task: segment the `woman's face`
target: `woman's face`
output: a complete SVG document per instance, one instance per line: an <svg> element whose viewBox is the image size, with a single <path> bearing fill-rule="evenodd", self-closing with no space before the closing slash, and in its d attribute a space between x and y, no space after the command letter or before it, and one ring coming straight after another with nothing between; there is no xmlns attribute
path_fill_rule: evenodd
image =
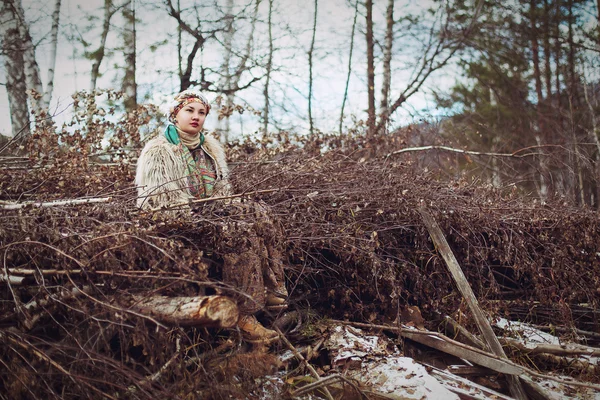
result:
<svg viewBox="0 0 600 400"><path fill-rule="evenodd" d="M206 108L203 103L196 102L192 102L183 107L177 114L175 117L176 121L176 126L183 131L189 134L197 134L202 130L206 115Z"/></svg>

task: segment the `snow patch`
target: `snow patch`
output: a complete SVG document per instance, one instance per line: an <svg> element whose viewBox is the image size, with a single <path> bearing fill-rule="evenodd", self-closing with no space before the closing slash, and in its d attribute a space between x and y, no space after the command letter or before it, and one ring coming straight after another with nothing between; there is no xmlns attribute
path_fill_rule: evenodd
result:
<svg viewBox="0 0 600 400"><path fill-rule="evenodd" d="M506 331L517 333L519 337L527 347L528 344L532 345L539 344L550 344L561 345L560 339L557 337L533 327L528 324L516 321L510 321L501 317L496 323L496 326Z"/></svg>
<svg viewBox="0 0 600 400"><path fill-rule="evenodd" d="M379 336L368 335L359 329L346 326L336 326L325 344L330 351L332 367L345 370L345 375L349 378L355 379L381 393L405 399L433 399L447 400L460 399L457 395L448 390L434 377L430 375L424 366L415 362L412 358L402 357L396 347L389 339Z"/></svg>

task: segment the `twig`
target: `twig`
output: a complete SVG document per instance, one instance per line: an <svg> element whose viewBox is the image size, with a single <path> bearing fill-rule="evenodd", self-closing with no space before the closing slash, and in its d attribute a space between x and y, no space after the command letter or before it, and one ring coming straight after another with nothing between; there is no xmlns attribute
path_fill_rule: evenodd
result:
<svg viewBox="0 0 600 400"><path fill-rule="evenodd" d="M463 154L474 155L501 157L523 158L526 157L539 155L543 155L543 153L533 153L517 154L520 152L535 147L547 147L549 146L554 147L554 145L548 145L534 146L523 149L518 150L512 153L504 153L482 152L473 151L454 148L446 146L436 145L431 145L427 146L406 148L394 151L388 154L387 157L407 152L423 151L430 150L441 150ZM560 145L555 147L561 147Z"/></svg>
<svg viewBox="0 0 600 400"><path fill-rule="evenodd" d="M152 317L138 313L134 311L115 306L102 301L88 294L79 287L76 282L74 282L70 274L66 274L66 276L69 281L75 288L80 290L82 295L83 295L92 301L107 308L112 309L118 312L124 312L148 320L152 322L161 328L166 329L167 327ZM82 262L59 249L49 244L37 241L21 241L10 243L2 248L5 250L4 256L5 258L5 274L6 272L6 255L10 247L18 245L37 245L49 248L64 257L72 261L82 269L86 268ZM18 298L15 298L15 302L18 306Z"/></svg>
<svg viewBox="0 0 600 400"><path fill-rule="evenodd" d="M573 327L566 327L554 326L538 325L532 324L531 327L547 332L552 332L573 333L579 336L582 336L587 338L591 338L595 340L600 340L600 333L583 330L578 329Z"/></svg>
<svg viewBox="0 0 600 400"><path fill-rule="evenodd" d="M449 316L445 316L444 320L451 328L455 336L462 336L463 340L468 344L474 347L481 348L479 349L485 350L486 348L485 344L478 338L472 334L465 328Z"/></svg>
<svg viewBox="0 0 600 400"><path fill-rule="evenodd" d="M116 398L102 392L97 388L92 385L80 376L75 375L66 370L59 364L46 354L38 349L32 344L20 336L18 341L10 335L0 332L0 338L6 338L12 343L26 350L30 351L41 360L46 362L55 368L75 383L79 382L91 389L97 392L99 392L104 396L111 399L116 400Z"/></svg>
<svg viewBox="0 0 600 400"><path fill-rule="evenodd" d="M138 382L136 386L130 386L127 391L132 394L136 392L138 388L140 388L149 383L156 382L160 377L180 355L180 342L181 338L178 334L176 341L176 348L175 353L158 371L153 374L146 377L142 380Z"/></svg>
<svg viewBox="0 0 600 400"><path fill-rule="evenodd" d="M331 375L306 385L290 393L290 396L295 397L307 394L321 388L325 391L327 390L327 386L334 384L341 381L348 384L354 388L362 397L367 398L356 384L349 379L339 374L334 374L336 375Z"/></svg>
<svg viewBox="0 0 600 400"><path fill-rule="evenodd" d="M302 362L309 371L314 378L321 380L320 376L314 368L298 350L294 346L287 338L277 326L272 327L276 330L280 337L288 347L294 354L298 360ZM323 387L323 390L328 400L334 400L332 396L327 387Z"/></svg>
<svg viewBox="0 0 600 400"><path fill-rule="evenodd" d="M196 199L167 206L163 206L150 209L151 212L164 211L192 205L205 203L215 201L230 199L257 194L271 193L279 191L281 189L265 189L251 192L247 192L225 196L217 196L200 199Z"/></svg>
<svg viewBox="0 0 600 400"><path fill-rule="evenodd" d="M84 270L70 270L48 269L39 270L35 269L15 268L8 268L8 271L11 277L14 275L21 276L31 276L39 274L43 276L47 276L64 275L69 274L76 275L81 274ZM0 281L2 278L0 276Z"/></svg>

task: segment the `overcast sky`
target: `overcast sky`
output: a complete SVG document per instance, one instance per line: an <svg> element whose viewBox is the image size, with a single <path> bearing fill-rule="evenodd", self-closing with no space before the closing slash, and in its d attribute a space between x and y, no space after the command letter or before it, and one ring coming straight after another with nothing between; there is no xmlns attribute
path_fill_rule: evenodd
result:
<svg viewBox="0 0 600 400"><path fill-rule="evenodd" d="M326 131L337 129L347 70L347 51L354 12L345 0L321 0L319 6L315 65L314 112L316 126ZM284 93L278 93L279 86L272 85L272 97L285 96L287 111L275 110L280 118L300 130L308 128L306 98L308 88L308 71L306 51L309 47L314 2L301 2L294 0L275 0L275 23L286 22L296 32L305 31L295 36L279 39L279 57L290 56L295 59L287 62L286 74L274 77L275 81L284 81L287 86ZM177 55L175 45L159 47L154 53L149 50L150 45L175 33L175 22L163 12L158 11L150 6L151 0L136 0L137 24L137 79L140 102L145 102L142 96L149 95L151 102L161 102L161 97L175 93L179 84L176 74ZM91 63L80 56L81 46L68 41L65 35L80 32L97 47L97 36L83 31L84 15L93 13L101 18L103 0L63 0L54 88L51 112L61 114L55 119L60 122L68 118L72 92L89 88ZM45 88L47 82L48 58L48 44L44 39L50 32L51 2L22 1L35 43L39 43L36 54ZM366 98L364 35L357 30L354 57L354 74L351 80L349 98L346 106L347 114L353 113L360 118L365 118ZM103 75L98 84L99 89L117 87L120 72L114 65L123 62L118 57L107 57L103 62ZM0 133L10 134L10 123L8 101L4 86L0 86ZM242 100L259 109L263 108L262 82L258 82L255 90L244 93ZM245 116L243 120L239 118L232 124L232 131L249 133L257 128L259 121ZM423 95L412 97L406 110L413 112L432 107ZM206 65L218 64L221 55L207 52L197 61ZM427 83L429 87L449 86L453 79L439 75ZM121 40L114 31L108 38L108 47L117 47ZM392 96L403 88L401 78L392 83ZM396 17L410 7L397 2ZM376 23L382 24L383 8L375 11ZM216 118L209 119L206 126L209 130L215 127ZM401 116L407 123L413 119L405 110ZM4 82L4 61L0 66L0 82ZM385 2L375 2L377 7L383 7ZM422 9L428 3L418 2ZM407 69L404 79L408 79L409 73ZM120 24L117 17L112 23ZM291 55L285 48L293 49ZM400 70L395 76L402 77ZM208 93L209 100L215 96ZM264 1L262 6L266 7L268 2Z"/></svg>

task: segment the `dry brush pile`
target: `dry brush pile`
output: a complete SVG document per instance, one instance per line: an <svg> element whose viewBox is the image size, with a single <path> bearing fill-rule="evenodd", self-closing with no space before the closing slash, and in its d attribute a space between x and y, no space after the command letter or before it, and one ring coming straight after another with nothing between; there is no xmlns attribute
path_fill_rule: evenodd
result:
<svg viewBox="0 0 600 400"><path fill-rule="evenodd" d="M270 354L247 353L235 329L188 327L160 322L135 306L149 296L193 296L225 290L219 283L221 245L218 234L232 219L218 212L218 204L208 202L173 219L160 212L141 212L135 208L132 160L120 155L118 160L91 163L87 153L64 153L57 143L51 158L7 159L1 174L0 246L2 261L0 324L0 393L13 398L244 398L261 384L255 379L280 367ZM441 182L430 172L419 171L408 156L400 158L369 157L361 138L318 135L293 142L287 136L279 138L279 147L264 141L235 143L229 150L236 193L273 190L248 196L267 202L285 232L288 286L291 310L310 310L322 317L380 324L400 323L406 306L418 306L429 328L435 330L444 317L469 314L418 212L422 206L436 218L479 301L489 313L571 330L600 333L600 233L597 212L561 204L540 205L520 197L515 192L479 187L467 181ZM105 198L106 202L6 209L8 205L82 197ZM307 340L308 328L295 338ZM465 326L476 332L467 317Z"/></svg>

